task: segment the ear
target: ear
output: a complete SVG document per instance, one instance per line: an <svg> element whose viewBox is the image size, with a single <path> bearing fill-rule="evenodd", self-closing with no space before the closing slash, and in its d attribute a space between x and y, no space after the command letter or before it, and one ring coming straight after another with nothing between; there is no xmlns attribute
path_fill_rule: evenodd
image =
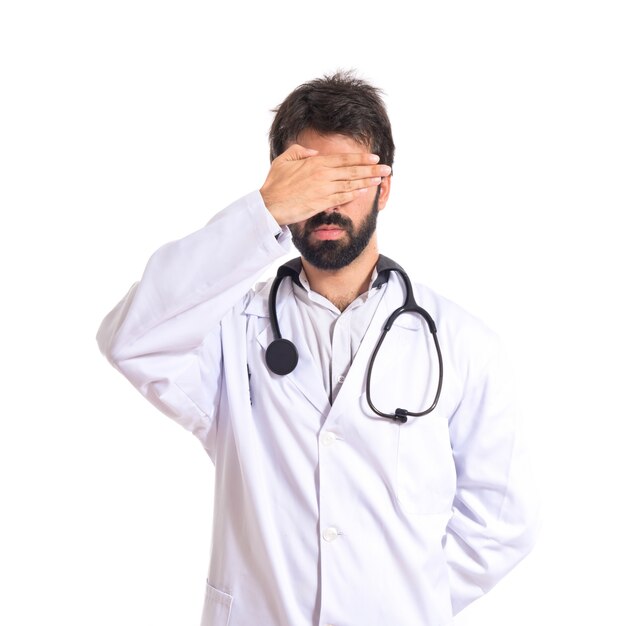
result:
<svg viewBox="0 0 626 626"><path fill-rule="evenodd" d="M390 175L383 178L380 184L380 192L378 202L378 207L379 211L385 208L389 195L390 191L391 179L391 175Z"/></svg>

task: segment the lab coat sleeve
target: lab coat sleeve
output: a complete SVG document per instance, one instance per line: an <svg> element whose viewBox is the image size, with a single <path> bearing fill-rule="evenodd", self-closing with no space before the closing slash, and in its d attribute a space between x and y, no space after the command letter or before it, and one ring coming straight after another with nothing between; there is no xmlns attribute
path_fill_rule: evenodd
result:
<svg viewBox="0 0 626 626"><path fill-rule="evenodd" d="M126 296L104 319L97 336L100 349L113 365L145 396L162 411L199 437L210 453L213 446L214 428L221 378L222 349L220 320L235 307L243 305L253 283L265 268L289 250L290 235L287 228L281 229L266 209L258 191L245 196L219 213L202 229L182 239L163 246L150 259L140 282L134 285Z"/></svg>
<svg viewBox="0 0 626 626"><path fill-rule="evenodd" d="M450 420L450 433L457 474L457 491L445 539L445 551L448 564L452 605L455 614L489 590L528 553L534 544L538 523L538 508L527 451L523 442L517 413L513 380L499 340L492 335L482 349L488 357L469 362L463 398Z"/></svg>

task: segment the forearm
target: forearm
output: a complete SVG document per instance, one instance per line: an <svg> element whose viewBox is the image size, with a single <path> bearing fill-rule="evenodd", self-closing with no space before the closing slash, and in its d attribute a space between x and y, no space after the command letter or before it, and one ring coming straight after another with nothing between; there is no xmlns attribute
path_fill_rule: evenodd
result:
<svg viewBox="0 0 626 626"><path fill-rule="evenodd" d="M265 268L288 250L289 237L284 233L277 238L277 225L270 218L257 192L245 197L218 214L200 231L162 247L151 258L141 279L102 322L97 338L101 350L113 365L157 408L197 435L210 451L212 444L212 427L219 403L221 372L221 351L220 322L227 312L244 303L253 281Z"/></svg>
<svg viewBox="0 0 626 626"><path fill-rule="evenodd" d="M288 250L288 236L277 237L270 227L260 195L256 192L244 197L217 214L205 227L180 240L167 244L155 252L150 259L141 280L104 320L98 333L98 342L103 353L113 362L156 351L190 349L198 346L209 331L216 326L225 314L244 297L254 281L264 269Z"/></svg>

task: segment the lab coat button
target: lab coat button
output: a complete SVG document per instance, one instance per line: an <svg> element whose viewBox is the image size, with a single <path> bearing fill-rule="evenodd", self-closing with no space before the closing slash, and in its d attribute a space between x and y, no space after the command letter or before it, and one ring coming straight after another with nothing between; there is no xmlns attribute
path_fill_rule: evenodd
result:
<svg viewBox="0 0 626 626"><path fill-rule="evenodd" d="M339 383L343 383L345 380L345 376L341 375L339 376L338 377L338 381Z"/></svg>
<svg viewBox="0 0 626 626"><path fill-rule="evenodd" d="M323 531L322 535L324 539L328 542L331 542L337 539L339 533L338 532L336 528L332 527L328 527Z"/></svg>
<svg viewBox="0 0 626 626"><path fill-rule="evenodd" d="M336 440L336 436L334 433L330 432L324 432L321 438L322 444L327 447L328 447L334 444Z"/></svg>

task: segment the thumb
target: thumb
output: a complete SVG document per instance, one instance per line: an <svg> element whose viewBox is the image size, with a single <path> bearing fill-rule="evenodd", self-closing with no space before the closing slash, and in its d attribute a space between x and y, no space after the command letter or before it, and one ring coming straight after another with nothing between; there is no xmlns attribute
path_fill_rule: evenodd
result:
<svg viewBox="0 0 626 626"><path fill-rule="evenodd" d="M310 149L306 148L298 144L292 144L287 150L280 155L284 160L289 161L301 160L318 154L318 150Z"/></svg>

